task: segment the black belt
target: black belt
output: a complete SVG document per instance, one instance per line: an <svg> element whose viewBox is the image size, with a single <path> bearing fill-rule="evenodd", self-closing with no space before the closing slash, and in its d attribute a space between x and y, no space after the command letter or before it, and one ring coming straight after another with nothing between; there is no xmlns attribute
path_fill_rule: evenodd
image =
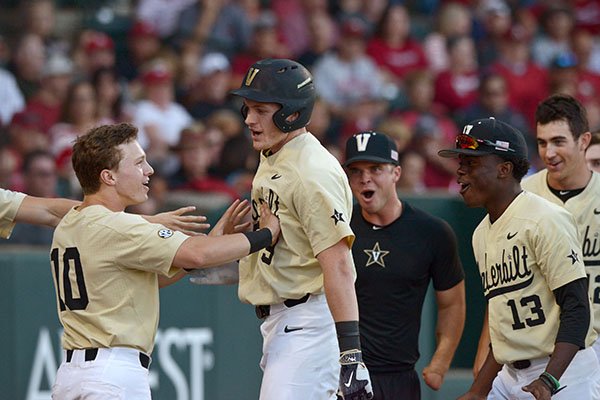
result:
<svg viewBox="0 0 600 400"><path fill-rule="evenodd" d="M511 365L516 369L520 370L528 368L531 366L531 361L529 360L520 360L513 362Z"/></svg>
<svg viewBox="0 0 600 400"><path fill-rule="evenodd" d="M263 319L270 315L270 311L271 305L256 305L255 310L256 314L259 319ZM288 299L283 302L286 307L290 308L303 303L307 302L311 294L307 294L299 299Z"/></svg>
<svg viewBox="0 0 600 400"><path fill-rule="evenodd" d="M93 361L96 359L98 352L98 348L87 348L89 349L84 349L85 353L85 361ZM147 369L149 368L150 360L149 356L139 351L139 359L141 366ZM66 361L67 363L71 362L74 350L66 350Z"/></svg>

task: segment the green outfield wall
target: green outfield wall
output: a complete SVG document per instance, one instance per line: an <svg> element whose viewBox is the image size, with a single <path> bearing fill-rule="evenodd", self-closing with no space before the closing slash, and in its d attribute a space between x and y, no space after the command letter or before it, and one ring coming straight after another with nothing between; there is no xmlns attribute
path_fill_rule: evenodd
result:
<svg viewBox="0 0 600 400"><path fill-rule="evenodd" d="M214 287L193 285L185 279L172 286L161 290L161 316L150 373L152 391L154 400L250 400L258 398L261 373L258 364L261 352L259 325L252 306L239 303L235 286ZM23 247L0 248L0 312L2 316L0 326L0 399L13 400L49 400L51 387L62 356L60 345L61 328L57 317L56 304L47 249ZM479 210L467 209L459 198L429 196L406 198L413 204L447 220L457 233L461 255L467 275L467 326L453 365L442 390L436 393L424 388L424 400L445 399L453 398L469 386L471 362L475 353L483 311L483 300L470 246L470 234L484 213ZM420 370L431 355L435 345L434 330L436 314L433 304L433 296L429 293L423 319Z"/></svg>

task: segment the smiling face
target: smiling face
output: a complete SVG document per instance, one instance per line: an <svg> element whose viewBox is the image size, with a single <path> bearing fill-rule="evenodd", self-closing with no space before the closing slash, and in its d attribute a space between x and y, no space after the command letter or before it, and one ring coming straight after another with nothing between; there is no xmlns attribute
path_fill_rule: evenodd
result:
<svg viewBox="0 0 600 400"><path fill-rule="evenodd" d="M121 202L125 207L127 206L139 204L147 200L149 188L148 189L149 178L154 172L153 168L147 162L145 153L137 141L130 141L120 145L117 147L121 153L122 157L117 168L109 171L112 176L116 192Z"/></svg>
<svg viewBox="0 0 600 400"><path fill-rule="evenodd" d="M468 207L483 207L487 208L493 199L497 197L495 192L497 189L499 157L492 155L475 156L459 155L459 167L457 171L457 181L460 186L460 193Z"/></svg>
<svg viewBox="0 0 600 400"><path fill-rule="evenodd" d="M283 133L273 122L273 114L281 108L280 104L272 103L263 103L244 98L244 103L247 107L247 111L245 123L251 132L253 148L258 151L271 150L272 154L280 149L290 139L290 134Z"/></svg>
<svg viewBox="0 0 600 400"><path fill-rule="evenodd" d="M349 179L350 186L355 197L359 203L364 213L372 215L381 214L393 202L398 201L396 191L396 184L400 178L401 172L401 168L389 163L377 163L369 161L355 161L347 167L347 172Z"/></svg>
<svg viewBox="0 0 600 400"><path fill-rule="evenodd" d="M567 122L563 120L558 120L543 125L538 123L537 128L537 141L539 154L547 169L548 173L548 183L555 189L562 189L567 190L576 189L574 182L581 178L587 170L585 158L585 150L589 141L590 133L585 133L575 140Z"/></svg>

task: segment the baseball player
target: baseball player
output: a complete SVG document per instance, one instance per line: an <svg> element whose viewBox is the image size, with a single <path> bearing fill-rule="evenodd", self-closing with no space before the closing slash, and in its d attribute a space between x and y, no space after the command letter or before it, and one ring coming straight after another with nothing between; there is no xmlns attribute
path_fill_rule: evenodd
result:
<svg viewBox="0 0 600 400"><path fill-rule="evenodd" d="M265 203L280 220L282 233L278 243L241 260L240 269L239 297L242 301L255 305L258 317L264 319L261 330L264 342L261 364L264 373L259 397L263 400L282 399L290 400L321 399L334 399L338 386L344 399L366 399L372 396L370 380L361 356L358 323L358 310L354 286L355 272L350 250L354 237L349 224L352 210L352 195L341 164L306 130L316 96L312 77L306 68L294 61L283 59L265 59L249 67L240 88L231 92L243 99L242 114L251 133L254 149L260 151L260 163L252 184L252 217L256 224L261 214L260 205Z"/></svg>
<svg viewBox="0 0 600 400"><path fill-rule="evenodd" d="M18 222L55 227L63 216L73 207L81 203L77 201L61 198L42 198L0 188L0 238L8 239L14 226ZM148 221L156 224L160 224L168 228L182 232L188 235L198 235L203 230L208 228L209 224L203 223L207 220L205 216L183 215L196 209L194 206L186 206L175 210L161 213L151 216L143 215L142 217Z"/></svg>
<svg viewBox="0 0 600 400"><path fill-rule="evenodd" d="M594 316L594 329L600 333L600 243L598 239L600 232L600 175L589 171L586 161L586 151L591 139L585 108L573 97L561 94L550 96L539 104L536 111L537 137L539 155L546 168L523 180L522 187L566 209L574 216L578 229L583 253L582 258L588 278L589 290ZM489 335L486 324L484 325L475 364L476 368L483 363L489 342ZM594 343L594 349L600 358L600 340Z"/></svg>
<svg viewBox="0 0 600 400"><path fill-rule="evenodd" d="M464 273L458 255L456 237L447 223L422 211L399 199L395 188L402 172L398 162L398 153L395 143L384 134L376 132L361 132L347 139L345 165L352 191L358 202L351 219L351 226L356 236L352 249L357 272L356 289L359 307L361 341L365 363L369 369L374 391L374 400L394 399L415 400L421 398L420 382L414 367L419 358L418 341L423 304L429 284L433 282L438 310L438 318L436 330L437 347L429 365L423 369L423 378L426 384L435 390L440 388L462 334L465 317Z"/></svg>
<svg viewBox="0 0 600 400"><path fill-rule="evenodd" d="M278 220L264 205L261 209L260 230L215 237L229 231L249 207L242 202L235 201L209 235L191 237L145 220L139 216L123 212L127 206L141 203L147 199L148 183L153 172L137 139L137 128L128 124L100 126L79 137L74 144L72 163L84 194L83 202L65 215L55 230L50 257L56 291L58 315L64 330L62 341L65 357L59 368L52 392L52 399L121 399L146 400L151 398L148 377L148 371L159 315L158 289L178 280L185 274L180 268L194 269L213 266L234 260L274 244L279 234Z"/></svg>
<svg viewBox="0 0 600 400"><path fill-rule="evenodd" d="M486 300L491 343L486 360L470 389L461 399L523 399L551 399L600 399L600 366L591 345L596 338L587 290L587 282L577 230L573 217L566 210L534 194L521 190L520 181L528 171L527 148L522 134L511 126L493 118L472 121L456 139L456 148L438 152L443 157L459 157L458 180L465 203L471 207L485 207L488 213L474 231L472 242Z"/></svg>

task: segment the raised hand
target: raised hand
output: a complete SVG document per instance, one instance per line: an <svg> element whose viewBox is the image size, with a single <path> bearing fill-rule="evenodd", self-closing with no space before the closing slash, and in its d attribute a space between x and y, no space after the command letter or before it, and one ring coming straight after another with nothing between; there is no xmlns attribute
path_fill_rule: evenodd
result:
<svg viewBox="0 0 600 400"><path fill-rule="evenodd" d="M204 231L210 228L210 224L204 222L208 219L205 216L183 215L187 213L192 212L197 208L194 206L186 206L175 210L161 213L151 216L142 216L143 218L152 223L160 224L172 230L179 231L187 235L192 236L205 235Z"/></svg>
<svg viewBox="0 0 600 400"><path fill-rule="evenodd" d="M250 206L248 200L242 200L236 199L227 209L225 212L215 225L213 229L210 231L209 236L220 236L226 234L239 233L248 230L251 225L251 221L242 222L244 218L250 210Z"/></svg>

